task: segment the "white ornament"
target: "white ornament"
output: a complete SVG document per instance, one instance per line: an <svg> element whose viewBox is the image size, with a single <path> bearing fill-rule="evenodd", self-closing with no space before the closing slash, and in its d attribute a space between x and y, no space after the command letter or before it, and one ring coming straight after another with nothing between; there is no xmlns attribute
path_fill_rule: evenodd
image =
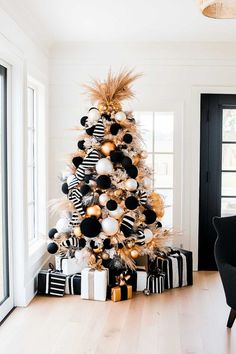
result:
<svg viewBox="0 0 236 354"><path fill-rule="evenodd" d="M76 175L71 175L73 174L69 175L67 179L67 183L68 185L74 180L75 176Z"/></svg>
<svg viewBox="0 0 236 354"><path fill-rule="evenodd" d="M99 118L100 118L100 114L98 110L95 108L93 108L89 111L88 116L88 121L89 125L92 124L90 125L96 124Z"/></svg>
<svg viewBox="0 0 236 354"><path fill-rule="evenodd" d="M125 120L126 118L126 114L124 112L120 111L121 112L117 112L115 115L115 120L119 122L121 122Z"/></svg>
<svg viewBox="0 0 236 354"><path fill-rule="evenodd" d="M116 234L119 228L119 224L117 220L111 217L109 217L102 220L102 226L103 232L107 235L111 236Z"/></svg>
<svg viewBox="0 0 236 354"><path fill-rule="evenodd" d="M146 242L150 241L153 236L153 234L151 230L147 228L145 229L144 230L145 240Z"/></svg>
<svg viewBox="0 0 236 354"><path fill-rule="evenodd" d="M150 189L152 185L152 180L150 178L146 177L144 177L143 182L143 184L146 189Z"/></svg>
<svg viewBox="0 0 236 354"><path fill-rule="evenodd" d="M137 189L137 185L138 185L136 180L131 178L129 179L127 179L125 183L125 188L129 191L133 191Z"/></svg>
<svg viewBox="0 0 236 354"><path fill-rule="evenodd" d="M107 202L110 198L109 197L106 193L104 193L100 195L99 198L99 203L101 206L105 206Z"/></svg>
<svg viewBox="0 0 236 354"><path fill-rule="evenodd" d="M114 218L117 219L118 219L122 216L124 212L123 207L122 209L119 205L116 210L110 211L109 210L109 215Z"/></svg>
<svg viewBox="0 0 236 354"><path fill-rule="evenodd" d="M111 175L113 171L113 166L112 162L108 159L107 158L103 158L99 160L96 165L96 170L99 175Z"/></svg>
<svg viewBox="0 0 236 354"><path fill-rule="evenodd" d="M69 219L65 218L61 218L57 221L56 226L56 228L59 233L66 232L64 233L69 232L71 231L71 228L69 224Z"/></svg>

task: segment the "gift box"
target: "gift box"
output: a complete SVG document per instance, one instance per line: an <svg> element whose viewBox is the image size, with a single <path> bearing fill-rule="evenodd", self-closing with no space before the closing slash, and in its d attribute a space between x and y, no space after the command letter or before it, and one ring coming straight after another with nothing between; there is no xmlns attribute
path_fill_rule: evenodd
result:
<svg viewBox="0 0 236 354"><path fill-rule="evenodd" d="M41 294L52 295L59 296L63 296L65 291L66 277L65 275L57 272L51 269L47 270L42 270L38 275L38 293Z"/></svg>
<svg viewBox="0 0 236 354"><path fill-rule="evenodd" d="M159 268L166 274L165 279L165 289L180 287L194 284L193 283L193 278L192 271L193 273L192 258L192 252L186 250L180 249L175 249L170 251L170 253L165 257L157 258L156 263L156 267Z"/></svg>
<svg viewBox="0 0 236 354"><path fill-rule="evenodd" d="M81 298L84 299L106 301L107 290L108 278L108 269L97 270L89 268L86 268L82 270L81 275Z"/></svg>
<svg viewBox="0 0 236 354"><path fill-rule="evenodd" d="M65 294L76 295L80 295L81 293L81 274L77 273L77 274L70 275L66 277L66 283L65 290Z"/></svg>
<svg viewBox="0 0 236 354"><path fill-rule="evenodd" d="M146 289L144 290L149 290L150 293L160 293L164 292L165 288L164 279L165 279L165 275L162 273L160 274L149 274L147 277L146 285Z"/></svg>
<svg viewBox="0 0 236 354"><path fill-rule="evenodd" d="M118 284L117 281L117 277L120 277L121 274L125 276L125 277L128 276L126 280L125 279L126 284L131 285L132 287L133 292L137 291L137 272L134 270L129 269L124 271L119 271L111 269L109 269L109 285L110 285L114 286Z"/></svg>
<svg viewBox="0 0 236 354"><path fill-rule="evenodd" d="M66 275L71 275L77 273L81 273L82 269L83 269L88 266L87 265L82 259L78 259L74 257L63 257L58 255L56 256L55 257L55 267L58 272L61 272Z"/></svg>
<svg viewBox="0 0 236 354"><path fill-rule="evenodd" d="M125 285L127 284L119 286L111 287L110 285L111 300L115 302L121 301L123 300L127 300L132 298L132 285Z"/></svg>
<svg viewBox="0 0 236 354"><path fill-rule="evenodd" d="M142 291L146 288L147 276L146 267L144 266L140 266L136 268L137 276L137 287L136 291Z"/></svg>

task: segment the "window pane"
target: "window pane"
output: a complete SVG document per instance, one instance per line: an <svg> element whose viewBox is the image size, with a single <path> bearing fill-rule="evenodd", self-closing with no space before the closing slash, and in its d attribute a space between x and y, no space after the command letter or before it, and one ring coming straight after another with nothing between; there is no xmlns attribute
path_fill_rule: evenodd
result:
<svg viewBox="0 0 236 354"><path fill-rule="evenodd" d="M151 154L149 153L145 161L145 165L147 165L153 172L153 154Z"/></svg>
<svg viewBox="0 0 236 354"><path fill-rule="evenodd" d="M223 141L235 141L236 143L236 109L223 109L223 124L222 128L223 134Z"/></svg>
<svg viewBox="0 0 236 354"><path fill-rule="evenodd" d="M222 169L225 170L236 170L236 144L222 144Z"/></svg>
<svg viewBox="0 0 236 354"><path fill-rule="evenodd" d="M236 172L223 172L222 175L222 196L236 196Z"/></svg>
<svg viewBox="0 0 236 354"><path fill-rule="evenodd" d="M156 192L161 195L164 199L166 207L167 206L172 206L173 204L173 189L157 189Z"/></svg>
<svg viewBox="0 0 236 354"><path fill-rule="evenodd" d="M34 90L32 88L28 87L28 94L27 98L28 102L28 128L34 128Z"/></svg>
<svg viewBox="0 0 236 354"><path fill-rule="evenodd" d="M156 112L155 115L154 129L155 135L154 140L155 138L155 147L154 145L155 152L173 152L173 142L174 120L174 116L173 112Z"/></svg>
<svg viewBox="0 0 236 354"><path fill-rule="evenodd" d="M155 154L154 159L154 184L155 188L172 188L173 186L173 154Z"/></svg>
<svg viewBox="0 0 236 354"><path fill-rule="evenodd" d="M231 216L236 215L236 198L222 198L221 201L221 216Z"/></svg>
<svg viewBox="0 0 236 354"><path fill-rule="evenodd" d="M35 235L35 218L34 220L35 215L34 214L35 210L35 206L34 204L30 204L29 206L28 204L28 240L30 241L34 239Z"/></svg>
<svg viewBox="0 0 236 354"><path fill-rule="evenodd" d="M153 112L135 112L134 115L136 121L138 125L139 131L145 144L145 149L146 147L147 152L153 152Z"/></svg>

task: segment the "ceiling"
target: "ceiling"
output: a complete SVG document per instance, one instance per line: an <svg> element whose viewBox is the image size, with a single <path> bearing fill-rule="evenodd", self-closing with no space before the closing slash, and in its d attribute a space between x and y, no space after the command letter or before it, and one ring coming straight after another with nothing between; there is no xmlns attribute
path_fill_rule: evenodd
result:
<svg viewBox="0 0 236 354"><path fill-rule="evenodd" d="M117 1L111 0L17 0L0 0L0 5L15 21L22 29L48 46L58 42L96 42L100 41L113 42L134 42L187 41L222 42L236 41L236 20L216 20L203 17L198 9L197 0L121 0Z"/></svg>

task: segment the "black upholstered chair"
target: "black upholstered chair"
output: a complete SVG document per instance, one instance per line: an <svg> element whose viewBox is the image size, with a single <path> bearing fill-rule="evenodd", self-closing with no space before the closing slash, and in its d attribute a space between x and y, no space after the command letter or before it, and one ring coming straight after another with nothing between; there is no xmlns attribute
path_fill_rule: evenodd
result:
<svg viewBox="0 0 236 354"><path fill-rule="evenodd" d="M231 328L233 324L236 317L236 216L229 217L213 217L213 224L217 233L217 239L215 243L215 258L216 262L222 281L225 293L227 305L231 307L231 309L227 323L227 327Z"/></svg>

